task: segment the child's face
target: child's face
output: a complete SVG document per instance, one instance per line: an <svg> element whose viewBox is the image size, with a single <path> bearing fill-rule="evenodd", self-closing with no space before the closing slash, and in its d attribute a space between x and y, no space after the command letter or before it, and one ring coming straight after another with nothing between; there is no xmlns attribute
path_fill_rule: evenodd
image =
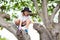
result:
<svg viewBox="0 0 60 40"><path fill-rule="evenodd" d="M28 11L24 11L24 15L27 16L29 15L29 12Z"/></svg>

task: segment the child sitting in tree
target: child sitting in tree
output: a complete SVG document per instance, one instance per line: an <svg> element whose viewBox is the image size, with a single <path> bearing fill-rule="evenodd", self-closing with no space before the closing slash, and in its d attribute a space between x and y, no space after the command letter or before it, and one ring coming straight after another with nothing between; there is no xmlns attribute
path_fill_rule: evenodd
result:
<svg viewBox="0 0 60 40"><path fill-rule="evenodd" d="M15 22L15 24L19 26L18 29L19 30L23 29L22 28L22 26L26 27L25 31L28 32L28 27L31 22L31 20L29 14L31 12L28 7L25 7L24 10L20 11L22 12L22 14Z"/></svg>

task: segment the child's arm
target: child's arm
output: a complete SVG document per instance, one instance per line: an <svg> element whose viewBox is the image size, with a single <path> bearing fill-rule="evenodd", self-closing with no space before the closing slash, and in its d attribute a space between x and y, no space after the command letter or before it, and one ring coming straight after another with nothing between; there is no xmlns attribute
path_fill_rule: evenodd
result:
<svg viewBox="0 0 60 40"><path fill-rule="evenodd" d="M21 20L18 28L20 31L22 29L21 24L22 26L22 22Z"/></svg>
<svg viewBox="0 0 60 40"><path fill-rule="evenodd" d="M22 24L22 21L20 19L20 23L19 26L23 25Z"/></svg>

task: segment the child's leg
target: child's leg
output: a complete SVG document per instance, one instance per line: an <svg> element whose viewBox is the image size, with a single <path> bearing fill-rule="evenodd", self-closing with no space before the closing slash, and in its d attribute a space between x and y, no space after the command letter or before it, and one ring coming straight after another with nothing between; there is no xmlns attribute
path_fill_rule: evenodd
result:
<svg viewBox="0 0 60 40"><path fill-rule="evenodd" d="M29 19L25 21L27 22L26 23L25 28L26 26L25 32L28 33L28 29L29 25L31 22Z"/></svg>
<svg viewBox="0 0 60 40"><path fill-rule="evenodd" d="M22 26L22 21L20 19L19 28L17 29L21 30L22 29L21 24Z"/></svg>
<svg viewBox="0 0 60 40"><path fill-rule="evenodd" d="M29 19L27 20L26 21L26 28L28 28L28 27L31 22Z"/></svg>
<svg viewBox="0 0 60 40"><path fill-rule="evenodd" d="M16 21L15 19L15 24L20 27L17 28L20 30L22 29L21 26L22 21L21 21L17 19Z"/></svg>

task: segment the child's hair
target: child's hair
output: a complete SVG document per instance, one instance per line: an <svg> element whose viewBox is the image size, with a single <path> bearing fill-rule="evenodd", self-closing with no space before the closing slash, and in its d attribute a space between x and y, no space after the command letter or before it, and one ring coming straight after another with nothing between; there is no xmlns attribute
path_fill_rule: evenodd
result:
<svg viewBox="0 0 60 40"><path fill-rule="evenodd" d="M24 15L25 15L24 12L26 11L22 12L23 14ZM29 14L28 13L28 15L29 15Z"/></svg>

